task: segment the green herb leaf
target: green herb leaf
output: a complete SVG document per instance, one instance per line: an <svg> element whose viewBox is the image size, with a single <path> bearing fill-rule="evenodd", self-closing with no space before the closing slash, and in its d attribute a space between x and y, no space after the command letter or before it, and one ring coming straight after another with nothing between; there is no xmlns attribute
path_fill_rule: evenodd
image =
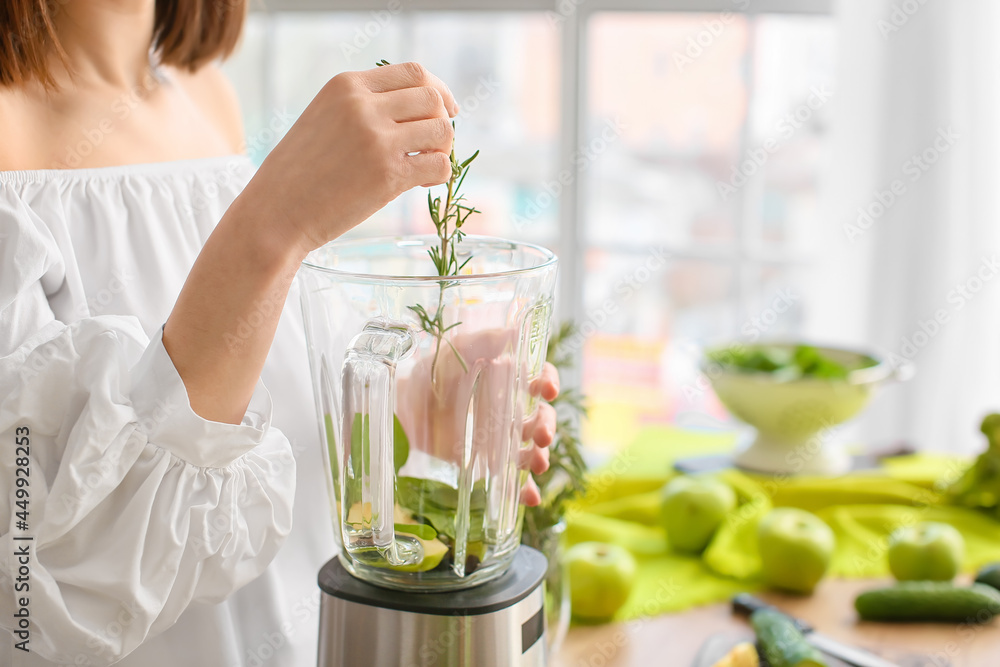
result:
<svg viewBox="0 0 1000 667"><path fill-rule="evenodd" d="M351 439L351 458L355 479L360 480L362 472L364 451L370 447L370 423L368 415L363 416L360 412L355 414L352 422ZM402 425L397 416L393 414L393 463L396 474L408 460L410 448L409 440ZM332 437L332 422L328 422L328 437Z"/></svg>
<svg viewBox="0 0 1000 667"><path fill-rule="evenodd" d="M587 467L582 455L583 444L579 433L579 421L586 413L584 399L576 389L568 388L561 391L551 404L556 408L558 417L554 442L549 446L550 462L548 470L533 477L541 492L542 500L538 506L525 508L522 542L538 547L544 546L546 531L560 522L564 515L566 504L586 492L585 478ZM560 370L571 367L575 360L573 355L574 339L578 331L572 322L564 322L550 334L545 358Z"/></svg>
<svg viewBox="0 0 1000 667"><path fill-rule="evenodd" d="M429 541L435 539L438 533L432 525L420 523L415 524L395 523L394 526L395 533L402 533L411 534L423 540Z"/></svg>
<svg viewBox="0 0 1000 667"><path fill-rule="evenodd" d="M446 185L447 190L442 209L442 197L433 197L429 189L427 197L428 212L440 244L427 250L438 277L456 276L468 264L469 258L459 264L456 258L456 247L466 235L460 230L471 214L480 212L472 207L460 205L465 198L459 191L471 164L479 154L478 150L462 162L457 161L453 146L449 156L451 167L451 176ZM454 281L440 281L438 304L433 316L426 308L419 304L407 307L416 315L420 329L435 338L435 350L431 368L431 385L435 387L437 363L446 332L456 325L446 326L444 322L445 291L454 285ZM447 342L466 373L469 367L451 342ZM379 66L390 65L387 60L383 59L375 63ZM452 127L456 128L453 120Z"/></svg>

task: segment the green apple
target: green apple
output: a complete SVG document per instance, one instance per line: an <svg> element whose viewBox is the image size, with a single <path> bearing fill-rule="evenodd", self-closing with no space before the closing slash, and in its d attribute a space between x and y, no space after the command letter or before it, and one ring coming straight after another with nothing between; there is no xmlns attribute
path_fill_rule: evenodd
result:
<svg viewBox="0 0 1000 667"><path fill-rule="evenodd" d="M777 508L768 513L761 521L758 528L758 545L762 568L762 577L765 583L772 587L800 594L810 594L824 575L829 565L835 545L835 537L828 525L810 512L794 508Z"/></svg>
<svg viewBox="0 0 1000 667"><path fill-rule="evenodd" d="M924 522L914 526L902 527L895 530L889 538L888 557L890 570L897 580L932 580L949 581L957 575L962 563L965 548L963 536L952 525L936 522Z"/></svg>
<svg viewBox="0 0 1000 667"><path fill-rule="evenodd" d="M600 622L609 620L627 601L635 581L637 565L634 558L628 550L618 545L595 542L583 542L572 547L566 552L565 559L571 594L571 611L574 617L583 621Z"/></svg>
<svg viewBox="0 0 1000 667"><path fill-rule="evenodd" d="M668 541L675 551L696 554L704 550L727 514L736 506L736 497L730 485L712 477L690 476L677 476L663 487L661 502L661 522L666 532Z"/></svg>

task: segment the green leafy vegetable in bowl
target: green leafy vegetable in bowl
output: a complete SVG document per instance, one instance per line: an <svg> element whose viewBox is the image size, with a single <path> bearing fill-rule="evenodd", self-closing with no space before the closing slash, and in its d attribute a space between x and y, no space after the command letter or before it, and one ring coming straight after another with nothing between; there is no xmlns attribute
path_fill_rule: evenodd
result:
<svg viewBox="0 0 1000 667"><path fill-rule="evenodd" d="M846 363L832 357L816 347L809 345L764 345L750 346L736 344L708 352L706 356L708 360L725 368L747 373L762 373L772 375L774 379L786 381L807 378L834 380L845 380L852 371L876 365L876 361L868 357L861 357L853 363Z"/></svg>

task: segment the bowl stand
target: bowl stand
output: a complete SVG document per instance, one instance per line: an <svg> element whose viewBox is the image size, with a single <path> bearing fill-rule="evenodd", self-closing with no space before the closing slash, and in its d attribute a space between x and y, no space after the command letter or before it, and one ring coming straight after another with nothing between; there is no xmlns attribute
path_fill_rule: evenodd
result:
<svg viewBox="0 0 1000 667"><path fill-rule="evenodd" d="M849 471L851 467L851 458L838 438L828 430L819 432L807 438L792 441L776 438L752 429L743 433L740 437L733 455L733 461L737 466L756 472L775 474L840 475Z"/></svg>

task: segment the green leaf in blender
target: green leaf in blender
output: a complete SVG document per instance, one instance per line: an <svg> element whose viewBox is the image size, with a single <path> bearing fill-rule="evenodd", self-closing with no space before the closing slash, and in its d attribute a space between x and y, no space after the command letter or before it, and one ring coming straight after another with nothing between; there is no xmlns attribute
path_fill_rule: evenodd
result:
<svg viewBox="0 0 1000 667"><path fill-rule="evenodd" d="M328 459L334 492L335 504L337 508L339 508L340 499L340 488L339 461L337 451L332 414L326 413L323 417ZM336 509L335 514L339 514L339 509Z"/></svg>
<svg viewBox="0 0 1000 667"><path fill-rule="evenodd" d="M350 462L353 475L353 481L358 485L360 485L363 473L364 449L366 445L370 445L369 419L367 415L363 415L360 413L355 413L351 423ZM360 486L356 490L360 492Z"/></svg>
<svg viewBox="0 0 1000 667"><path fill-rule="evenodd" d="M456 511L458 507L458 491L455 487L437 480L403 476L398 476L397 481L397 497L400 505L413 511L426 506L444 510ZM470 510L485 510L486 501L485 480L479 480L473 486L470 499Z"/></svg>
<svg viewBox="0 0 1000 667"><path fill-rule="evenodd" d="M421 523L394 523L394 529L396 533L400 533L411 534L425 541L436 539L437 532L432 525Z"/></svg>
<svg viewBox="0 0 1000 667"><path fill-rule="evenodd" d="M415 518L424 520L430 523L439 535L443 535L451 541L455 540L455 517L458 506L458 490L441 481L404 476L399 476L396 481L397 500L402 509L412 514ZM482 526L486 503L485 480L480 480L474 484L470 499L470 530L469 541L483 540Z"/></svg>
<svg viewBox="0 0 1000 667"><path fill-rule="evenodd" d="M362 455L363 447L370 444L370 432L369 417L356 412L352 422L351 437L351 457L356 479L360 479L360 464L363 459ZM397 416L393 415L393 463L395 472L398 473L409 457L410 446L408 438ZM332 421L327 417L327 434L329 439L333 437Z"/></svg>
<svg viewBox="0 0 1000 667"><path fill-rule="evenodd" d="M410 447L409 440L401 423L397 416L393 414L393 428L394 450L393 454L394 462L394 469L397 474L406 462L409 456Z"/></svg>
<svg viewBox="0 0 1000 667"><path fill-rule="evenodd" d="M335 438L333 422L331 414L324 414L324 420L325 434L331 458L335 456L336 438Z"/></svg>
<svg viewBox="0 0 1000 667"><path fill-rule="evenodd" d="M417 517L425 520L433 526L439 535L442 535L453 541L455 539L454 518L454 510L440 510L427 507L423 507L416 515Z"/></svg>

